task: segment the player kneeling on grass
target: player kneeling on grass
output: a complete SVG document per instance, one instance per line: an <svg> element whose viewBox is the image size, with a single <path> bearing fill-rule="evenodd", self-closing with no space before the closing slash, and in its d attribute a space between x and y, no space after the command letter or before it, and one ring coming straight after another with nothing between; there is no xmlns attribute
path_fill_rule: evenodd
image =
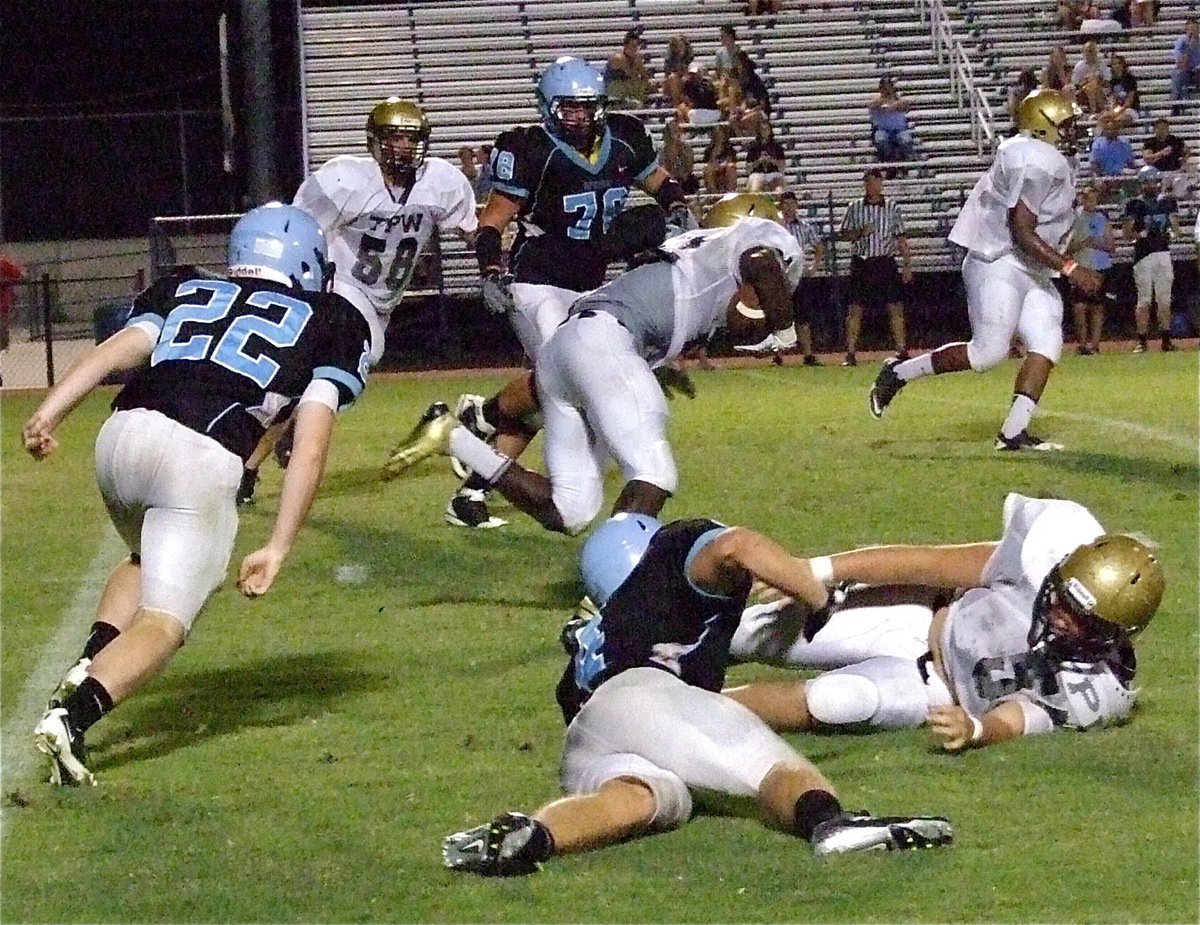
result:
<svg viewBox="0 0 1200 925"><path fill-rule="evenodd" d="M601 608L594 618L569 624L564 639L572 655L556 691L568 727L561 774L566 796L544 806L531 817L511 812L443 840L445 866L486 876L528 874L553 855L577 852L680 826L692 815L694 789L754 800L771 824L809 841L816 855L931 847L950 843L953 830L942 817L879 817L844 810L830 783L820 771L746 708L721 694L731 640L755 579L820 609L829 597L804 560L795 558L762 534L700 518L663 524L646 515L620 514L600 526L583 545L581 566L588 595Z"/></svg>
<svg viewBox="0 0 1200 925"><path fill-rule="evenodd" d="M66 785L96 782L86 763L84 735L88 728L162 669L184 642L199 611L224 580L238 525L236 494L244 463L269 425L295 411L295 441L272 534L266 544L242 559L238 585L244 595L255 598L269 590L303 523L321 478L336 413L351 404L364 388L371 337L364 317L341 297L325 292L330 279L324 236L313 218L295 207L274 203L249 211L230 232L228 278L185 267L138 295L128 325L89 353L49 394L23 428L24 448L39 461L56 449L55 428L110 372L137 370L112 402L114 411L96 437L96 478L113 524L132 554L110 576L81 658L61 681L34 732L37 748L51 758L51 782Z"/></svg>
<svg viewBox="0 0 1200 925"><path fill-rule="evenodd" d="M653 370L677 358L686 344L711 337L719 328L739 326L730 332L757 341L746 349L765 354L787 349L797 342L790 302L802 270L802 255L796 240L781 226L779 213L770 197L760 194L731 194L711 206L702 227L664 240L665 224L660 216L652 259L579 299L538 354L535 369L536 387L545 422L545 476L524 468L477 437L440 403L431 407L409 441L395 451L384 470L391 476L435 453L454 456L546 528L574 535L585 529L602 507L604 466L609 456L619 465L626 482L613 510L657 514L677 487L677 470L666 434L667 404ZM758 307L749 314L737 297L744 286L753 290Z"/></svg>
<svg viewBox="0 0 1200 925"><path fill-rule="evenodd" d="M1004 507L1004 532L999 542L944 546L881 546L810 560L826 581L965 589L932 606L845 607L814 632L812 620L803 639L804 616L791 608L751 607L746 613L731 646L737 659L803 667L846 665L807 681L761 682L725 691L780 731L845 727L890 729L928 725L948 752L996 744L1017 737L1065 728L1090 729L1126 721L1136 703L1134 638L1149 623L1164 594L1164 574L1157 558L1143 542L1127 535L1106 533L1089 511L1074 502L1009 494Z"/></svg>

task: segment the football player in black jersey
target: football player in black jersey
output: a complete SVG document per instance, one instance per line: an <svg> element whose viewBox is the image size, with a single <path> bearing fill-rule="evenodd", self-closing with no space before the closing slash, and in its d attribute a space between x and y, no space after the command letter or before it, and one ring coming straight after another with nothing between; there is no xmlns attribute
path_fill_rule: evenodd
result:
<svg viewBox="0 0 1200 925"><path fill-rule="evenodd" d="M529 874L552 855L581 851L683 825L691 815L693 789L756 801L768 823L809 841L818 856L864 850L925 848L950 843L953 829L942 817L876 817L844 810L825 776L747 708L720 693L729 656L729 645L754 579L820 608L826 605L828 593L807 564L759 533L701 518L662 524L647 515L622 514L606 522L589 537L580 555L584 584L601 611L567 638L572 655L557 691L568 729L560 780L566 796L544 806L531 817L513 811L443 840L445 866L486 876Z"/></svg>
<svg viewBox="0 0 1200 925"><path fill-rule="evenodd" d="M502 132L492 150L493 187L479 221L475 244L484 299L491 310L508 316L531 362L580 294L600 286L613 255L605 240L610 226L634 186L652 195L677 228L694 227L682 187L661 167L647 129L639 119L624 113L607 113L607 87L602 75L580 58L561 57L541 74L536 93L543 123ZM487 401L480 396L461 396L454 412L480 435L495 440L500 452L517 459L539 429L536 396L530 373L520 376ZM505 522L489 515L486 504L487 482L473 476L452 498L444 518L454 526L499 527ZM504 273L500 233L515 219L519 226Z"/></svg>
<svg viewBox="0 0 1200 925"><path fill-rule="evenodd" d="M295 441L273 530L266 543L242 559L237 586L248 598L264 594L272 585L306 517L322 475L335 416L357 398L364 386L371 340L365 319L346 300L326 292L331 274L324 235L314 219L298 208L274 202L248 212L230 232L228 277L187 268L162 279L137 297L127 327L93 349L49 394L23 427L24 448L39 461L58 448L54 432L62 420L110 373L134 370L96 439L97 481L112 521L131 553L111 574L81 657L62 680L34 733L37 748L51 758L51 782L64 785L95 783L83 749L85 731L162 669L185 640L200 609L225 578L237 529L236 493L244 463L270 425L295 411Z"/></svg>

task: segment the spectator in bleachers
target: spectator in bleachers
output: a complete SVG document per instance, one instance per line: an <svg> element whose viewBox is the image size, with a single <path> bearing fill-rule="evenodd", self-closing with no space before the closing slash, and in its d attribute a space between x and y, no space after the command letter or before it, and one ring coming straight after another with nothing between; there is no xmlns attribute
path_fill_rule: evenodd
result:
<svg viewBox="0 0 1200 925"><path fill-rule="evenodd" d="M1186 198L1188 191L1188 180L1186 165L1189 152L1184 141L1172 132L1169 120L1163 116L1154 121L1154 134L1145 141L1143 149L1143 160L1145 164L1156 167L1163 174L1163 188L1177 198Z"/></svg>
<svg viewBox="0 0 1200 925"><path fill-rule="evenodd" d="M1121 178L1125 176L1137 166L1136 158L1132 147L1128 140L1120 135L1120 126L1112 122L1102 125L1102 135L1093 141L1089 155L1089 162L1093 176L1099 179L1105 189L1110 191L1121 183Z"/></svg>
<svg viewBox="0 0 1200 925"><path fill-rule="evenodd" d="M689 67L688 73L682 84L682 99L676 108L676 117L680 123L698 125L710 125L721 120L722 116L716 86L699 62L693 62Z"/></svg>
<svg viewBox="0 0 1200 925"><path fill-rule="evenodd" d="M771 192L782 191L786 186L787 157L784 148L776 139L769 123L764 122L760 126L756 137L746 148L747 176L747 188L749 192Z"/></svg>
<svg viewBox="0 0 1200 925"><path fill-rule="evenodd" d="M892 78L884 76L879 82L877 95L868 103L868 113L872 131L872 138L879 160L888 163L906 161L913 159L913 138L907 113L910 104L899 95ZM895 176L895 169L888 169L888 177Z"/></svg>
<svg viewBox="0 0 1200 925"><path fill-rule="evenodd" d="M782 8L782 0L748 0L746 9L747 15L774 14L779 13Z"/></svg>
<svg viewBox="0 0 1200 925"><path fill-rule="evenodd" d="M1170 251L1170 240L1180 234L1178 210L1174 197L1161 190L1161 173L1156 167L1146 166L1138 174L1140 196L1127 201L1123 229L1124 238L1134 243L1134 259L1133 270L1137 293L1135 319L1138 341L1134 353L1144 353L1148 350L1149 318L1152 302L1155 306L1162 351L1167 352L1175 349L1171 339L1171 308L1174 274Z"/></svg>
<svg viewBox="0 0 1200 925"><path fill-rule="evenodd" d="M677 106L683 100L683 84L688 74L688 69L695 57L689 40L684 34L677 34L669 40L664 60L663 92L670 106Z"/></svg>
<svg viewBox="0 0 1200 925"><path fill-rule="evenodd" d="M739 51L735 57L733 74L738 83L747 106L759 109L769 121L771 113L771 103L769 90L759 74L752 58L745 51Z"/></svg>
<svg viewBox="0 0 1200 925"><path fill-rule="evenodd" d="M1008 112L1013 125L1013 134L1018 131L1016 127L1017 117L1017 109L1021 101L1030 93L1038 88L1038 79L1035 69L1030 65L1019 70L1015 83L1008 90Z"/></svg>
<svg viewBox="0 0 1200 925"><path fill-rule="evenodd" d="M1071 31L1079 30L1085 20L1101 19L1102 14L1097 4L1092 0L1059 0L1057 15L1057 24L1061 29Z"/></svg>
<svg viewBox="0 0 1200 925"><path fill-rule="evenodd" d="M1107 106L1098 118L1098 124L1102 126L1107 122L1114 122L1121 128L1130 128L1138 124L1140 117L1140 100L1137 80L1130 70L1124 55L1114 54L1110 60L1111 79L1110 90Z"/></svg>
<svg viewBox="0 0 1200 925"><path fill-rule="evenodd" d="M460 147L458 151L459 169L475 189L479 174L476 149L468 144ZM476 188L476 196L478 200L478 192Z"/></svg>
<svg viewBox="0 0 1200 925"><path fill-rule="evenodd" d="M1075 88L1071 81L1071 71L1064 46L1060 44L1052 47L1049 53L1048 61L1042 72L1041 81L1041 88L1055 90L1061 93L1070 101L1074 101L1075 93Z"/></svg>
<svg viewBox="0 0 1200 925"><path fill-rule="evenodd" d="M706 193L719 194L737 191L738 171L737 150L730 139L730 131L727 125L717 123L713 128L710 142L704 153L704 188Z"/></svg>
<svg viewBox="0 0 1200 925"><path fill-rule="evenodd" d="M721 77L732 71L736 55L739 50L736 29L731 23L724 23L719 30L719 38L720 46L716 51L714 63L714 70L717 77Z"/></svg>
<svg viewBox="0 0 1200 925"><path fill-rule="evenodd" d="M654 84L645 61L644 50L643 27L635 26L625 33L621 50L609 57L604 74L608 89L610 105L614 108L644 108L648 98L654 91Z"/></svg>
<svg viewBox="0 0 1200 925"><path fill-rule="evenodd" d="M903 286L912 283L911 254L899 203L884 196L883 172L874 167L864 174L864 197L852 201L848 206L838 233L839 239L853 242L852 250L846 325L847 352L842 366L857 366L856 351L865 307L885 308L898 358L905 360L909 358L906 345ZM902 267L897 271L896 256L902 259Z"/></svg>
<svg viewBox="0 0 1200 925"><path fill-rule="evenodd" d="M1161 5L1160 0L1130 0L1130 19L1133 27L1152 27L1156 24Z"/></svg>
<svg viewBox="0 0 1200 925"><path fill-rule="evenodd" d="M1170 95L1172 103L1172 115L1181 115L1182 107L1178 104L1200 88L1200 24L1195 16L1189 16L1185 22L1185 32L1177 38L1172 51L1173 65Z"/></svg>
<svg viewBox="0 0 1200 925"><path fill-rule="evenodd" d="M660 156L660 162L674 180L679 182L685 193L691 195L699 191L699 182L694 172L694 156L691 146L685 141L682 125L675 119L667 119L664 130L664 141Z"/></svg>
<svg viewBox="0 0 1200 925"><path fill-rule="evenodd" d="M491 161L492 144L485 144L480 146L476 153L479 175L476 184L477 201L485 202L487 195L491 192L493 184L493 175Z"/></svg>
<svg viewBox="0 0 1200 925"><path fill-rule="evenodd" d="M1067 254L1077 260L1080 265L1096 271L1105 279L1100 294L1092 295L1075 289L1072 307L1076 334L1078 342L1077 353L1084 356L1098 354L1105 314L1103 294L1107 287L1113 264L1112 257L1116 246L1111 224L1104 212L1100 210L1098 190L1092 185L1079 190L1079 203Z"/></svg>
<svg viewBox="0 0 1200 925"><path fill-rule="evenodd" d="M1107 97L1108 87L1111 80L1111 72L1101 57L1097 43L1092 40L1084 44L1081 57L1074 66L1071 73L1071 83L1075 88L1078 102L1095 115L1103 111Z"/></svg>
<svg viewBox="0 0 1200 925"><path fill-rule="evenodd" d="M824 265L826 254L825 243L817 226L799 215L797 196L793 191L785 191L778 200L784 226L793 236L800 246L803 257L802 279L793 294L793 311L797 334L797 344L801 351L805 367L822 365L813 352L811 328L812 310L818 294L810 279Z"/></svg>
<svg viewBox="0 0 1200 925"><path fill-rule="evenodd" d="M720 80L720 88L718 94L718 105L723 119L729 122L732 135L740 137L756 137L763 125L769 127L769 118L757 101L746 97L740 83L730 74Z"/></svg>

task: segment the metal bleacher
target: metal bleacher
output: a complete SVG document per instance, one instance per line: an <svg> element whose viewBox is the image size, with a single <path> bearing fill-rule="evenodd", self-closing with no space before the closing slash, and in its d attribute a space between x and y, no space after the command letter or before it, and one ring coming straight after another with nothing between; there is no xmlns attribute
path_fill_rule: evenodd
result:
<svg viewBox="0 0 1200 925"><path fill-rule="evenodd" d="M430 153L454 160L459 146L490 143L501 130L538 120L532 91L538 71L560 54L574 54L601 68L631 26L641 25L651 70L660 71L669 38L686 34L698 60L710 64L718 47L718 27L729 21L738 29L740 46L752 56L772 95L774 130L788 153L791 184L816 220L839 219L849 199L862 195L861 172L877 160L869 136L867 105L883 73L891 74L909 103L918 156L903 175L887 181L887 194L901 201L918 270L950 269L959 258L944 237L967 192L989 162L991 147L1007 127L1004 92L1011 75L1021 64L1042 64L1051 43L1065 39L1052 28L1052 0L894 0L789 0L778 15L748 17L733 3L704 0L525 0L514 2L396 0L372 5L301 5L306 157L312 168L338 153L362 152L364 115L377 100L393 93L419 102L434 126ZM1139 77L1150 114L1163 111L1169 44L1176 33L1164 4L1164 21L1151 37L1126 36L1120 45ZM455 237L443 242L443 278L448 292L474 291L474 261ZM637 111L658 140L673 111L658 98ZM707 137L701 129L688 133L699 170ZM1197 120L1191 119L1191 148L1197 151ZM1106 50L1119 39L1099 36Z"/></svg>

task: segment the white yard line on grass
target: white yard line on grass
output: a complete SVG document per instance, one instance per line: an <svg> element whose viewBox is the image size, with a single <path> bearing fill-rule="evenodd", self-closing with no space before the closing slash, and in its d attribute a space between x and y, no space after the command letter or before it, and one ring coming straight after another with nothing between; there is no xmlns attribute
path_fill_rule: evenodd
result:
<svg viewBox="0 0 1200 925"><path fill-rule="evenodd" d="M1198 449L1198 438L1194 435L1115 418L1064 411L1047 410L1039 408L1036 414L1040 417L1058 418L1088 425L1098 429L1123 432L1165 444L1195 454ZM923 396L922 400L944 405L956 405L961 407L1000 409L997 413L999 421L1003 408L993 402L976 401L932 396ZM766 372L755 370L739 370L739 374L762 381L778 382L777 378ZM866 389L863 389L863 415L867 417L866 402ZM804 384L798 381L795 385L800 389Z"/></svg>
<svg viewBox="0 0 1200 925"><path fill-rule="evenodd" d="M47 698L66 670L78 656L88 628L93 621L95 608L111 570L127 551L115 531L107 526L103 538L80 580L70 604L59 617L52 638L41 650L38 660L22 688L15 709L6 709L0 746L0 765L2 769L3 793L7 794L17 787L35 783L34 771L42 766L44 759L33 747L32 730L46 707ZM6 817L11 813L5 808L0 811ZM6 643L12 645L11 637Z"/></svg>

